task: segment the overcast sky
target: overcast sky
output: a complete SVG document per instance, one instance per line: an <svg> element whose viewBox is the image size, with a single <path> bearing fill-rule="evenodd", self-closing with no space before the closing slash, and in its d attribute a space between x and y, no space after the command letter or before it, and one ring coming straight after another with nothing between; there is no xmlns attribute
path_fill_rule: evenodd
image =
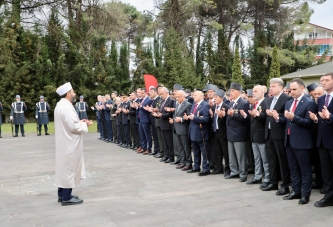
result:
<svg viewBox="0 0 333 227"><path fill-rule="evenodd" d="M314 13L311 18L310 22L318 25L332 29L333 29L333 12L332 14L333 6L333 0L325 0L327 1L322 4L311 4L311 6L314 10ZM134 6L139 10L141 11L148 10L154 10L154 0L120 0L122 1L130 4Z"/></svg>

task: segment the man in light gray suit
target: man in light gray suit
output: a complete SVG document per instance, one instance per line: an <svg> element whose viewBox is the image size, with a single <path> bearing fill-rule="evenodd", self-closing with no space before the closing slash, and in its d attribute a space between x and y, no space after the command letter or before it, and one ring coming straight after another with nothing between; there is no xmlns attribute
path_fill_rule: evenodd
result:
<svg viewBox="0 0 333 227"><path fill-rule="evenodd" d="M190 142L188 134L189 126L189 122L183 118L184 114L189 115L193 105L186 100L186 93L182 90L179 91L177 91L176 95L177 105L176 103L175 113L172 119L170 117L170 123L174 125L174 137L177 141L179 147L180 155L179 153L180 162L175 169L180 169L183 171L192 170L192 159L190 146Z"/></svg>

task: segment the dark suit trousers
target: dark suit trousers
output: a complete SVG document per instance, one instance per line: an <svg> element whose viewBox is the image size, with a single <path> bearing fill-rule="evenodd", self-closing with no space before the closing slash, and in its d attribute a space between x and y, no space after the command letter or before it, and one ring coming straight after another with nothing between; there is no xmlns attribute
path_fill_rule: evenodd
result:
<svg viewBox="0 0 333 227"><path fill-rule="evenodd" d="M167 159L171 159L169 160L174 161L174 156L173 139L173 131L171 130L162 130L162 134L164 143L164 150L165 152L164 157Z"/></svg>
<svg viewBox="0 0 333 227"><path fill-rule="evenodd" d="M124 135L123 138L123 144L128 145L129 145L130 141L130 128L129 124L123 124Z"/></svg>
<svg viewBox="0 0 333 227"><path fill-rule="evenodd" d="M246 143L247 158L248 160L248 170L254 171L255 170L254 159L254 154L252 148L252 144L250 140L249 139Z"/></svg>
<svg viewBox="0 0 333 227"><path fill-rule="evenodd" d="M150 124L146 123L140 123L140 132L141 142L141 146L144 151L151 151L152 145L152 139L150 129Z"/></svg>
<svg viewBox="0 0 333 227"><path fill-rule="evenodd" d="M291 147L288 135L287 148L286 146L287 155L290 171L290 176L291 180L292 188L295 193L310 197L312 188L312 175L311 158L310 149L308 150L304 149L306 150L295 149Z"/></svg>
<svg viewBox="0 0 333 227"><path fill-rule="evenodd" d="M151 130L154 142L154 153L159 153L160 151L160 147L158 138L157 127L156 129L155 124L151 124Z"/></svg>
<svg viewBox="0 0 333 227"><path fill-rule="evenodd" d="M104 136L108 138L106 139L112 140L113 138L113 133L111 120L106 120L106 123L108 134Z"/></svg>
<svg viewBox="0 0 333 227"><path fill-rule="evenodd" d="M322 174L321 169L321 165L319 153L319 148L316 147L311 150L311 160L313 161L312 165L314 166L315 172L315 181L317 185L322 186L323 184Z"/></svg>
<svg viewBox="0 0 333 227"><path fill-rule="evenodd" d="M101 119L99 122L99 126L100 134L101 138L106 138L108 137L108 133L106 125L106 121L104 120L102 121Z"/></svg>
<svg viewBox="0 0 333 227"><path fill-rule="evenodd" d="M201 162L201 157L202 159L202 172L209 172L210 170L210 165L207 158L208 158L208 141L192 141L193 150L194 156L194 165L193 169L198 170L200 170Z"/></svg>
<svg viewBox="0 0 333 227"><path fill-rule="evenodd" d="M117 127L116 122L117 121L113 120L111 121L113 134L114 138L110 138L113 139L115 140L113 141L117 141L117 137L118 139L117 134Z"/></svg>
<svg viewBox="0 0 333 227"><path fill-rule="evenodd" d="M222 170L230 172L229 162L228 147L228 143L227 139L224 139L221 131L219 130L218 130L214 133L213 140L213 145L215 145L211 148L214 150L213 153L215 156L214 161L215 159L215 164L217 172ZM224 159L225 166L223 168L223 157Z"/></svg>
<svg viewBox="0 0 333 227"><path fill-rule="evenodd" d="M123 133L122 124L118 124L120 125L117 125L117 141L121 143L123 143L124 142L123 137Z"/></svg>
<svg viewBox="0 0 333 227"><path fill-rule="evenodd" d="M140 146L140 142L138 130L138 127L136 123L131 123L130 126L131 134L133 138L133 147L135 147L139 148Z"/></svg>
<svg viewBox="0 0 333 227"><path fill-rule="evenodd" d="M24 125L15 125L15 133L17 136L19 129L20 126L20 130L23 135L25 133L24 129Z"/></svg>
<svg viewBox="0 0 333 227"><path fill-rule="evenodd" d="M156 126L158 136L160 151L161 154L164 154L164 142L162 134L162 131L158 125L157 128Z"/></svg>
<svg viewBox="0 0 333 227"><path fill-rule="evenodd" d="M71 199L72 198L71 194L72 192L72 188L58 188L58 197L61 197L62 199L62 201L67 201Z"/></svg>
<svg viewBox="0 0 333 227"><path fill-rule="evenodd" d="M270 135L269 133L268 138L266 142L266 149L268 158L269 166L270 183L274 184L278 184L279 180L278 179L278 171L280 170L282 180L281 185L281 187L289 187L290 179L290 173L286 151L284 145L284 140L271 140Z"/></svg>
<svg viewBox="0 0 333 227"><path fill-rule="evenodd" d="M44 124L44 129L46 133L48 130L48 128L47 124ZM42 125L38 125L38 131L41 132L42 130Z"/></svg>
<svg viewBox="0 0 333 227"><path fill-rule="evenodd" d="M329 197L333 196L333 149L328 149L324 147L321 145L319 148L319 153L320 157L322 174L324 186L323 187L325 195L325 197Z"/></svg>
<svg viewBox="0 0 333 227"><path fill-rule="evenodd" d="M175 145L176 144L178 144L179 148L179 155L180 163L186 164L187 165L191 165L192 163L192 159L190 143L188 135L178 135L174 133L174 137L176 141Z"/></svg>
<svg viewBox="0 0 333 227"><path fill-rule="evenodd" d="M174 131L173 134L173 140L174 156L178 159L180 160L181 158L182 146L178 138L177 139L177 135Z"/></svg>

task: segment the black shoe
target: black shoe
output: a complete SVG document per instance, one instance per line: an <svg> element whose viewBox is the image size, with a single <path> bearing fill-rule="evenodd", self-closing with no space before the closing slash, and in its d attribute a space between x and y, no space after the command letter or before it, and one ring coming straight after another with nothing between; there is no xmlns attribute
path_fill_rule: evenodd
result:
<svg viewBox="0 0 333 227"><path fill-rule="evenodd" d="M239 178L239 175L237 174L235 175L230 175L225 179L228 179Z"/></svg>
<svg viewBox="0 0 333 227"><path fill-rule="evenodd" d="M206 172L201 172L197 174L200 176L205 176L210 175L210 171Z"/></svg>
<svg viewBox="0 0 333 227"><path fill-rule="evenodd" d="M303 194L301 198L298 203L298 204L303 205L308 203L309 201L309 197L307 196L303 196Z"/></svg>
<svg viewBox="0 0 333 227"><path fill-rule="evenodd" d="M22 134L22 137L25 137L25 134Z"/></svg>
<svg viewBox="0 0 333 227"><path fill-rule="evenodd" d="M289 195L283 197L283 200L290 200L297 199L301 199L302 195L301 194L297 194L293 191L292 190L289 194Z"/></svg>
<svg viewBox="0 0 333 227"><path fill-rule="evenodd" d="M153 157L158 158L163 158L164 156L162 154L158 153Z"/></svg>
<svg viewBox="0 0 333 227"><path fill-rule="evenodd" d="M264 191L278 190L278 185L276 184L268 184L267 187L263 188L265 187L261 188L262 191Z"/></svg>
<svg viewBox="0 0 333 227"><path fill-rule="evenodd" d="M80 199L71 198L70 200L66 201L62 201L61 205L63 206L74 205L78 205L83 203L83 201L84 200Z"/></svg>
<svg viewBox="0 0 333 227"><path fill-rule="evenodd" d="M248 179L246 177L245 178L241 178L240 177L239 182L244 182Z"/></svg>
<svg viewBox="0 0 333 227"><path fill-rule="evenodd" d="M45 132L45 135L51 135L47 132Z"/></svg>
<svg viewBox="0 0 333 227"><path fill-rule="evenodd" d="M167 161L166 159L164 163L169 163L173 162L173 160L167 159Z"/></svg>
<svg viewBox="0 0 333 227"><path fill-rule="evenodd" d="M148 154L150 155L156 155L158 153L152 152L150 153Z"/></svg>
<svg viewBox="0 0 333 227"><path fill-rule="evenodd" d="M37 136L41 136L41 133L38 133Z"/></svg>
<svg viewBox="0 0 333 227"><path fill-rule="evenodd" d="M160 158L160 162L164 162L168 159L164 157L161 159Z"/></svg>
<svg viewBox="0 0 333 227"><path fill-rule="evenodd" d="M1 134L0 137L1 138L2 138Z"/></svg>
<svg viewBox="0 0 333 227"><path fill-rule="evenodd" d="M194 170L196 169L190 169L192 170L188 170L187 173L191 173L200 172L200 169Z"/></svg>
<svg viewBox="0 0 333 227"><path fill-rule="evenodd" d="M312 184L312 189L320 189L323 187L321 185L315 182Z"/></svg>
<svg viewBox="0 0 333 227"><path fill-rule="evenodd" d="M178 165L180 162L180 160L177 160L170 163L170 164L174 165Z"/></svg>
<svg viewBox="0 0 333 227"><path fill-rule="evenodd" d="M210 173L213 174L223 174L224 173L223 169L221 170L219 170L216 169Z"/></svg>
<svg viewBox="0 0 333 227"><path fill-rule="evenodd" d="M18 135L16 134L12 137L18 137Z"/></svg>
<svg viewBox="0 0 333 227"><path fill-rule="evenodd" d="M323 187L321 190L320 188L320 194L325 194Z"/></svg>
<svg viewBox="0 0 333 227"><path fill-rule="evenodd" d="M72 194L72 198L79 199L79 196L73 195ZM62 202L62 197L58 197L58 202Z"/></svg>
<svg viewBox="0 0 333 227"><path fill-rule="evenodd" d="M290 193L289 187L281 187L283 188L279 188L281 189L277 191L276 194L277 195L279 196L284 195L288 195L286 194Z"/></svg>
<svg viewBox="0 0 333 227"><path fill-rule="evenodd" d="M259 187L259 189L265 188L268 187L268 183L266 182L262 183Z"/></svg>
<svg viewBox="0 0 333 227"><path fill-rule="evenodd" d="M318 201L313 205L316 207L322 207L333 206L333 198L332 196L328 197L324 196L324 198L319 201Z"/></svg>
<svg viewBox="0 0 333 227"><path fill-rule="evenodd" d="M261 178L260 180L257 180L253 178L252 180L246 182L247 185L256 184L261 184L262 182Z"/></svg>

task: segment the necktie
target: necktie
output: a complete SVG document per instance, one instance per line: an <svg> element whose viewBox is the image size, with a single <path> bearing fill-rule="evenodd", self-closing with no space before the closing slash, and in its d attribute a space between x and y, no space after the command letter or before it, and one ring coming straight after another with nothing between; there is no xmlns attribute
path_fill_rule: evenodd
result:
<svg viewBox="0 0 333 227"><path fill-rule="evenodd" d="M328 107L329 103L330 94L327 94L325 100L324 106Z"/></svg>
<svg viewBox="0 0 333 227"><path fill-rule="evenodd" d="M256 102L255 103L253 110L254 108L254 110L257 109L258 105L258 101Z"/></svg>
<svg viewBox="0 0 333 227"><path fill-rule="evenodd" d="M162 112L165 104L166 100L162 103L160 110L160 112Z"/></svg>
<svg viewBox="0 0 333 227"><path fill-rule="evenodd" d="M198 104L195 104L194 108L193 109L192 114L196 114L195 113L197 109Z"/></svg>
<svg viewBox="0 0 333 227"><path fill-rule="evenodd" d="M298 100L296 98L294 101L294 104L291 111L292 112L294 113L296 109ZM290 126L288 129L288 135L290 135Z"/></svg>
<svg viewBox="0 0 333 227"><path fill-rule="evenodd" d="M277 101L277 99L278 98L274 97L270 106L270 110L273 110Z"/></svg>
<svg viewBox="0 0 333 227"><path fill-rule="evenodd" d="M215 113L213 119L213 131L216 132L218 128L218 121L217 123L218 118L217 114ZM216 113L216 111L217 110L219 110L220 106L217 106L215 110Z"/></svg>
<svg viewBox="0 0 333 227"><path fill-rule="evenodd" d="M234 104L233 100L230 104L230 107L233 108Z"/></svg>

